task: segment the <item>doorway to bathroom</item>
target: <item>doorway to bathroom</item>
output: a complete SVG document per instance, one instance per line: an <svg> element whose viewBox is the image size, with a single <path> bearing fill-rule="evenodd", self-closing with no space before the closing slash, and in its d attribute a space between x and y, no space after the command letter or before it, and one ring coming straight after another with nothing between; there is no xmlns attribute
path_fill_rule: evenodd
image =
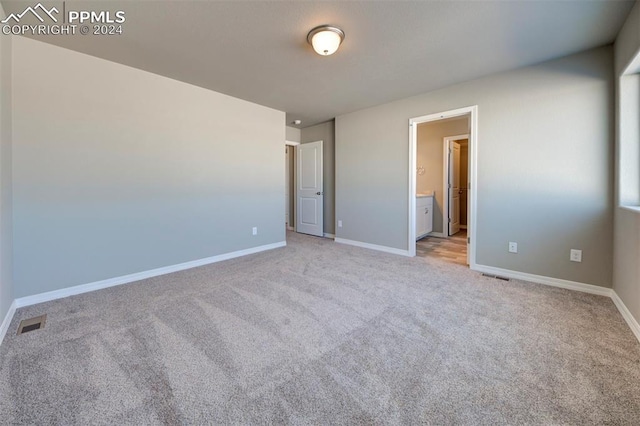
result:
<svg viewBox="0 0 640 426"><path fill-rule="evenodd" d="M476 131L477 125L477 107L470 107L411 119L410 148L411 175L410 180L410 238L409 247L415 250L412 254L420 256L436 256L450 262L465 265L475 265L475 186Z"/></svg>
<svg viewBox="0 0 640 426"><path fill-rule="evenodd" d="M468 175L468 134L442 137L443 150L442 167L442 197L434 197L434 205L437 209L442 211L441 232L431 233L421 238L419 232L416 238L416 256L425 257L436 257L452 263L467 265L467 259ZM417 151L419 160L425 156L420 154L430 140L434 140L437 145L441 132L449 133L468 129L468 117L461 117L456 120L426 123L418 127L418 144ZM417 175L417 185L424 188L437 187L437 182L429 181L421 182L422 176ZM421 135L424 131L431 135ZM438 203L442 202L442 209Z"/></svg>

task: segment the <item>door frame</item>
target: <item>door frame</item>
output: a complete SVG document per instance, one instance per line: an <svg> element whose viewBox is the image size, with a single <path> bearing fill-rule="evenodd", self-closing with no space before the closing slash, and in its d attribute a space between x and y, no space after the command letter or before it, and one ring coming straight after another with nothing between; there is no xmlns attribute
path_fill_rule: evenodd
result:
<svg viewBox="0 0 640 426"><path fill-rule="evenodd" d="M468 256L470 269L477 269L476 254L477 228L476 224L477 204L477 189L478 185L477 170L478 144L478 105L474 105L457 109L422 116L409 119L409 134L408 207L408 251L410 256L414 257L416 253L415 228L416 199L417 141L417 130L418 124L466 115L470 114L469 149L469 183L468 187L470 192L468 208Z"/></svg>
<svg viewBox="0 0 640 426"><path fill-rule="evenodd" d="M293 182L293 194L289 194L292 199L293 214L293 218L291 217L289 218L290 222L287 226L288 229L295 232L296 222L297 207L296 203L297 199L295 192L296 190L296 174L297 170L296 155L296 147L302 143L298 142L285 140L285 146L289 146L293 148L293 154L292 152L293 162L293 168L289 170L290 178ZM286 175L285 178L285 187L284 189L286 194L286 185L288 185L288 182L286 182Z"/></svg>
<svg viewBox="0 0 640 426"><path fill-rule="evenodd" d="M449 238L449 225L448 221L449 215L449 187L448 189L449 171L450 168L448 150L450 141L454 142L460 140L469 139L469 133L453 136L448 136L443 138L443 219L443 229L442 238ZM445 223L447 228L445 233ZM468 181L463 184L468 184ZM467 202L467 207L470 205Z"/></svg>

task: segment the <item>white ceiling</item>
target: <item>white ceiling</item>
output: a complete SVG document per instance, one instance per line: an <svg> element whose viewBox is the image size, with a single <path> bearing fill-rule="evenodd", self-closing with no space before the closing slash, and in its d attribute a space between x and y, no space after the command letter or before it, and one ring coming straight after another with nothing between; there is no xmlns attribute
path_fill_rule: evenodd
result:
<svg viewBox="0 0 640 426"><path fill-rule="evenodd" d="M40 40L200 86L287 112L287 123L301 118L303 127L328 120L341 114L414 95L497 72L524 66L611 43L633 6L633 1L602 0L544 1L348 1L330 2L308 1L136 1L66 1L66 10L122 10L126 12L123 36L41 36ZM306 42L307 31L320 24L331 24L342 28L347 35L338 53L328 57L317 56ZM6 13L19 12L36 2L2 0ZM46 5L58 5L63 2L42 2Z"/></svg>

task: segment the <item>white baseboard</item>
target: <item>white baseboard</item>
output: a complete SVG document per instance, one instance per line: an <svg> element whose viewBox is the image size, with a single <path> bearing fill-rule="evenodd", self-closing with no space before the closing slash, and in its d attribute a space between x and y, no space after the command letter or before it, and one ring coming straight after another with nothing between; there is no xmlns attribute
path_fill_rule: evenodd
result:
<svg viewBox="0 0 640 426"><path fill-rule="evenodd" d="M614 290L611 290L611 298L613 302L629 326L637 339L640 341L640 325Z"/></svg>
<svg viewBox="0 0 640 426"><path fill-rule="evenodd" d="M286 246L286 241L270 244L224 254L165 267L155 269L85 284L16 299L14 302L17 308L36 304L102 289L129 283L196 267L231 259L268 250Z"/></svg>
<svg viewBox="0 0 640 426"><path fill-rule="evenodd" d="M571 281L525 273L481 265L474 265L471 269L480 272L499 276L542 284L577 291L603 296L610 297L618 310L627 323L637 339L640 343L640 325L614 290L610 288L603 287Z"/></svg>
<svg viewBox="0 0 640 426"><path fill-rule="evenodd" d="M286 241L270 244L179 264L77 286L21 298L14 300L0 326L0 344L2 343L17 308L119 285L125 284L157 276L192 268L264 251L286 246ZM479 272L516 279L593 294L610 297L638 340L640 342L640 325L614 290L593 285L498 268L475 264L472 269ZM337 243L345 244L409 257L409 251L340 238L334 238Z"/></svg>
<svg viewBox="0 0 640 426"><path fill-rule="evenodd" d="M324 237L327 238L335 239L335 235L330 233L323 233Z"/></svg>
<svg viewBox="0 0 640 426"><path fill-rule="evenodd" d="M296 230L295 229L294 227L290 226L287 225L287 230L292 231Z"/></svg>
<svg viewBox="0 0 640 426"><path fill-rule="evenodd" d="M4 319L0 325L0 344L1 344L7 332L14 315L17 308L16 304L16 300L14 300L10 306L10 307Z"/></svg>
<svg viewBox="0 0 640 426"><path fill-rule="evenodd" d="M405 256L410 256L409 250L403 250L386 246L384 246L367 243L351 240L340 238L335 238L335 242L343 244L355 246L374 250L393 254Z"/></svg>
<svg viewBox="0 0 640 426"><path fill-rule="evenodd" d="M476 264L471 267L471 269L484 273L515 279L551 286L583 292L593 294L611 297L611 289L604 287L555 278L526 273L499 268Z"/></svg>

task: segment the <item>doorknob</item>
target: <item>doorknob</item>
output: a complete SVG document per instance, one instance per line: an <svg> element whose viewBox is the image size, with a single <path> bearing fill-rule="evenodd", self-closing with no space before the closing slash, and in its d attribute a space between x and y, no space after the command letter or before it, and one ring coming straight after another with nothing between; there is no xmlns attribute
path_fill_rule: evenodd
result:
<svg viewBox="0 0 640 426"><path fill-rule="evenodd" d="M321 192L316 192L316 195L323 195L323 193Z"/></svg>

